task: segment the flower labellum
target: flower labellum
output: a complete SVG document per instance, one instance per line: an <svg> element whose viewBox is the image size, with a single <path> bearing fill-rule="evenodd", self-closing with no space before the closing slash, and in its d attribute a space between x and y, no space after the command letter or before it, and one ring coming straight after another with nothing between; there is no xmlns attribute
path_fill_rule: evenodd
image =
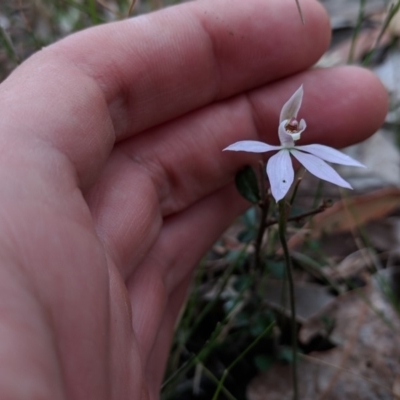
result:
<svg viewBox="0 0 400 400"><path fill-rule="evenodd" d="M224 150L235 151L241 151L257 153L261 153L278 150L278 153L272 156L268 161L266 169L270 184L272 194L277 202L285 197L293 182L294 178L294 171L291 158L291 155L295 158L312 174L319 178L345 188L352 189L351 185L346 181L330 166L325 161L338 164L351 166L364 167L364 165L335 149L324 145L316 144L296 146L295 141L299 140L303 131L306 129L306 122L302 119L297 121L297 115L301 106L303 95L303 86L301 86L283 106L280 115L278 134L281 145L277 146L270 145L259 141L247 140L237 142L225 148Z"/></svg>

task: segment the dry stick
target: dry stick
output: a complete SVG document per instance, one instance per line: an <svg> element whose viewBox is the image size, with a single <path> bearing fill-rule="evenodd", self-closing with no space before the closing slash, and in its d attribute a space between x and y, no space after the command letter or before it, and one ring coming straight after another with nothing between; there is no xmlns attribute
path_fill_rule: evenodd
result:
<svg viewBox="0 0 400 400"><path fill-rule="evenodd" d="M287 221L297 221L297 222L306 217L315 215L324 211L328 208L331 207L331 202L327 201L322 204L322 205L315 209L292 217L288 217ZM267 222L266 223L266 228L276 224L279 223L279 219L274 219Z"/></svg>
<svg viewBox="0 0 400 400"><path fill-rule="evenodd" d="M299 400L297 372L297 336L296 311L294 293L294 286L291 260L286 239L286 211L285 209L286 205L284 200L280 200L278 203L279 207L279 235L284 255L289 286L289 291L291 314L291 327L292 361L292 366L293 396L293 400Z"/></svg>

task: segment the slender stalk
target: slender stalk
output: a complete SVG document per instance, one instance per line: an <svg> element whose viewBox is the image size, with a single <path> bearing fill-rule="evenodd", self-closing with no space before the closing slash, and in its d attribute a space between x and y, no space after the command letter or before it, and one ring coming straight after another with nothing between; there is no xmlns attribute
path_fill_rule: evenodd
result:
<svg viewBox="0 0 400 400"><path fill-rule="evenodd" d="M367 55L362 63L363 66L369 66L375 52L379 45L381 39L388 27L391 21L395 15L396 15L400 8L400 0L398 0L396 4L395 3L391 3L388 11L384 21L383 21L381 29L370 51Z"/></svg>
<svg viewBox="0 0 400 400"><path fill-rule="evenodd" d="M261 265L261 253L262 241L267 225L267 217L268 213L269 203L265 186L266 177L265 166L262 160L259 165L259 171L260 169L259 178L259 183L260 199L259 206L261 211L260 222L255 243L254 268L256 271L260 269Z"/></svg>
<svg viewBox="0 0 400 400"><path fill-rule="evenodd" d="M204 371L207 376L215 383L216 383L219 391L220 392L221 390L228 400L238 400L224 387L223 382L225 379L227 374L227 370L225 370L223 376L223 380L222 379L218 380L218 379L211 371L207 369L203 366Z"/></svg>
<svg viewBox="0 0 400 400"><path fill-rule="evenodd" d="M88 8L89 14L90 17L93 24L96 25L100 23L101 21L99 17L98 12L96 8L96 1L94 0L89 0Z"/></svg>
<svg viewBox="0 0 400 400"><path fill-rule="evenodd" d="M289 204L292 206L294 202L295 198L296 197L299 186L302 180L302 177L301 177L297 179L294 188L293 193L290 200Z"/></svg>
<svg viewBox="0 0 400 400"><path fill-rule="evenodd" d="M6 51L7 55L11 60L17 64L20 64L21 61L18 56L15 48L10 37L5 29L0 25L0 46L2 43Z"/></svg>
<svg viewBox="0 0 400 400"><path fill-rule="evenodd" d="M302 11L299 0L294 0L296 1L296 5L299 13L302 24L305 25L305 21Z"/></svg>
<svg viewBox="0 0 400 400"><path fill-rule="evenodd" d="M312 208L314 209L320 201L322 197L322 193L324 185L324 181L320 180L319 180L317 184L317 186L316 191L314 196Z"/></svg>
<svg viewBox="0 0 400 400"><path fill-rule="evenodd" d="M362 24L364 19L365 11L366 0L360 0L359 10L356 27L355 28L353 33L351 42L351 46L348 57L347 63L349 64L353 63L354 59L354 55L356 43L361 27Z"/></svg>
<svg viewBox="0 0 400 400"><path fill-rule="evenodd" d="M185 346L191 337L205 317L213 308L219 300L221 294L225 288L232 274L238 265L238 261L243 255L247 249L246 245L237 258L235 262L231 263L224 273L220 280L220 284L218 288L214 299L206 305L198 315L191 322L191 326L189 331L184 339L181 344Z"/></svg>
<svg viewBox="0 0 400 400"><path fill-rule="evenodd" d="M220 380L216 391L213 396L212 400L217 400L220 393L223 387L223 384L227 377L229 373L236 365L236 364L244 358L246 354L250 352L266 334L270 332L274 325L274 322L271 322L253 341L225 370Z"/></svg>
<svg viewBox="0 0 400 400"><path fill-rule="evenodd" d="M293 393L293 400L298 400L299 398L298 390L297 367L297 336L296 313L294 293L294 286L291 260L286 239L286 211L285 200L278 201L279 211L279 235L285 259L287 277L288 277L291 314L291 324L292 358L292 371Z"/></svg>
<svg viewBox="0 0 400 400"><path fill-rule="evenodd" d="M262 241L267 225L267 219L268 207L265 203L260 205L261 210L260 223L255 244L254 264L255 270L259 270L261 266L261 251Z"/></svg>
<svg viewBox="0 0 400 400"><path fill-rule="evenodd" d="M231 314L234 310L241 302L243 299L244 293L246 289L244 287L239 293L238 297L235 300L235 302L229 314L220 322L216 326L209 338L198 352L197 355L192 355L191 358L176 371L170 376L166 379L162 385L161 389L164 390L174 384L179 377L184 374L192 368L198 363L201 362L204 368L206 360L211 352L218 344L218 337L229 322ZM195 326L199 319L200 318L196 318ZM215 298L219 298L219 294L217 294ZM186 342L181 343L182 347ZM187 340L188 336L184 339ZM224 288L225 284L222 285ZM192 331L189 335L194 332Z"/></svg>
<svg viewBox="0 0 400 400"><path fill-rule="evenodd" d="M128 17L130 17L131 16L135 6L137 4L137 0L131 0L131 1L128 11Z"/></svg>

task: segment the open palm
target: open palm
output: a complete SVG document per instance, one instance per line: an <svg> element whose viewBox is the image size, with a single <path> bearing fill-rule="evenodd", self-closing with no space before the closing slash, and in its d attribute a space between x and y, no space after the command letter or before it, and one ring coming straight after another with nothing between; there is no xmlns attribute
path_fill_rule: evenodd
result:
<svg viewBox="0 0 400 400"><path fill-rule="evenodd" d="M0 255L0 399L141 400L158 398L174 326L185 298L195 265L228 224L248 206L237 196L232 181L236 170L255 159L249 154L224 154L221 149L238 140L255 139L276 143L280 107L299 85L304 83L305 97L302 112L309 125L303 140L342 146L364 139L378 127L386 112L386 95L378 82L367 72L353 68L304 71L316 62L328 45L330 32L327 17L315 0L301 1L307 25L302 25L293 0L248 0L243 2L226 0L205 0L174 7L150 15L89 29L44 49L22 64L0 87Z"/></svg>

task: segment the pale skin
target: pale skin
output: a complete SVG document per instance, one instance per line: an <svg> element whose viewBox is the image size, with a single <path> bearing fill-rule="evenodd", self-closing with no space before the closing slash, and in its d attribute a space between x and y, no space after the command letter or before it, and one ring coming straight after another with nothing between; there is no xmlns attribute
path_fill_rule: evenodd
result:
<svg viewBox="0 0 400 400"><path fill-rule="evenodd" d="M188 291L197 262L233 219L249 206L236 192L232 182L235 172L256 158L246 153L226 154L221 150L235 141L249 139L278 144L277 130L280 107L302 83L305 91L300 117L308 122L300 144L316 142L338 147L352 144L371 135L383 121L387 107L386 92L369 72L354 68L307 71L327 49L331 32L326 14L315 0L303 0L301 4L306 24L302 26L294 0L201 0L138 18L89 29L45 48L21 65L0 87L0 370L0 399L81 400L157 400L177 317Z"/></svg>

